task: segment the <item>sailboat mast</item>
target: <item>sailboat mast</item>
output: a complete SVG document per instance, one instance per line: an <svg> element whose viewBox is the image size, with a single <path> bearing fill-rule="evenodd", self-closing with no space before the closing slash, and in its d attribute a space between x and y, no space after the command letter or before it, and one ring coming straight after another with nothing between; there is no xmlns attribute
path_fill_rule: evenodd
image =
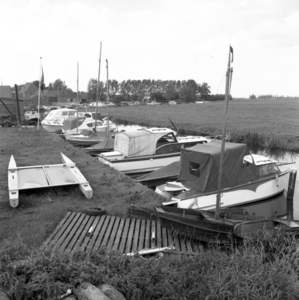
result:
<svg viewBox="0 0 299 300"><path fill-rule="evenodd" d="M231 55L233 54L233 50L231 46L229 48L229 52L228 65L226 75L225 99L225 112L224 125L222 137L221 151L220 158L220 168L219 172L218 185L216 199L216 207L215 218L218 219L220 214L220 210L221 202L220 204L221 192L222 173L223 171L223 161L225 144L226 128L227 117L228 105L230 94L230 90L232 69L230 65L232 60Z"/></svg>
<svg viewBox="0 0 299 300"><path fill-rule="evenodd" d="M77 64L77 95L76 104L77 102L76 111L77 109L76 124L77 125L76 128L77 128L76 132L78 135L78 125L79 127L78 120L78 97L79 81L79 61Z"/></svg>
<svg viewBox="0 0 299 300"><path fill-rule="evenodd" d="M102 41L100 44L99 64L98 73L97 87L96 102L96 113L95 126L95 130L96 132L97 125L97 121L98 107L99 93L100 77L101 60L102 46Z"/></svg>
<svg viewBox="0 0 299 300"><path fill-rule="evenodd" d="M107 122L108 122L107 126L107 130L106 134L108 138L109 136L109 81L108 66L108 61L106 58L107 77Z"/></svg>

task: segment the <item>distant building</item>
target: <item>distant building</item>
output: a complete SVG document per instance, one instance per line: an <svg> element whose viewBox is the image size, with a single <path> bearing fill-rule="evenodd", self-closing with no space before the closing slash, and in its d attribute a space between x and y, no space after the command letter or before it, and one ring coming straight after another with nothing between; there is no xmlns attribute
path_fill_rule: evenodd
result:
<svg viewBox="0 0 299 300"><path fill-rule="evenodd" d="M10 86L2 86L4 85L0 86L0 99L1 97L6 98L13 98L12 90Z"/></svg>

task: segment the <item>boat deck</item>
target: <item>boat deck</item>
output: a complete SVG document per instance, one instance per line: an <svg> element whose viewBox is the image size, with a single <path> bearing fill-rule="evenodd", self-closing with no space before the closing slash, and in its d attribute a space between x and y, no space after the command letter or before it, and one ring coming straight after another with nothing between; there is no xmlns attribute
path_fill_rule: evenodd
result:
<svg viewBox="0 0 299 300"><path fill-rule="evenodd" d="M159 221L147 219L133 218L122 218L114 216L105 215L99 216L91 216L84 213L74 212L68 212L54 231L43 244L43 248L47 248L60 251L64 253L68 253L79 250L82 251L92 251L97 250L103 246L110 250L115 250L125 254L129 253L136 252L142 249L146 249L166 247L175 247L175 253L182 254L194 254L202 251L202 247L199 242L174 234L162 227Z"/></svg>

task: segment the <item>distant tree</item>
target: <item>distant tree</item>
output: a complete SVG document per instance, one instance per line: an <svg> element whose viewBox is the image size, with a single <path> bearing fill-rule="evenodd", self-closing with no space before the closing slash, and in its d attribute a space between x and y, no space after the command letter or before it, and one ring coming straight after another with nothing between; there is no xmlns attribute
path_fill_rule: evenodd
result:
<svg viewBox="0 0 299 300"><path fill-rule="evenodd" d="M175 87L172 82L170 82L165 86L164 93L164 98L168 101L175 99L179 98L178 97L178 94L175 88Z"/></svg>
<svg viewBox="0 0 299 300"><path fill-rule="evenodd" d="M87 92L88 96L88 100L89 99L93 101L96 101L97 99L97 89L98 91L98 96L100 101L104 100L106 99L106 95L104 93L104 84L102 81L99 83L99 87L98 88L98 83L97 79L90 79L88 83Z"/></svg>
<svg viewBox="0 0 299 300"><path fill-rule="evenodd" d="M158 91L159 92L154 92L150 94L151 99L161 102L165 101L165 99L162 92Z"/></svg>
<svg viewBox="0 0 299 300"><path fill-rule="evenodd" d="M248 97L251 99L256 99L257 97L253 94Z"/></svg>
<svg viewBox="0 0 299 300"><path fill-rule="evenodd" d="M205 82L201 84L199 90L197 91L201 94L201 98L205 99L206 101L207 99L209 94L211 94L210 87L207 83L206 84Z"/></svg>
<svg viewBox="0 0 299 300"><path fill-rule="evenodd" d="M57 79L53 84L53 89L56 90L60 91L61 92L65 92L65 91L67 87L65 83L65 82L60 79Z"/></svg>
<svg viewBox="0 0 299 300"><path fill-rule="evenodd" d="M53 85L52 83L49 83L48 89L49 91L54 90Z"/></svg>
<svg viewBox="0 0 299 300"><path fill-rule="evenodd" d="M179 99L183 102L192 102L196 100L196 96L194 91L195 90L185 85L181 87L179 91Z"/></svg>

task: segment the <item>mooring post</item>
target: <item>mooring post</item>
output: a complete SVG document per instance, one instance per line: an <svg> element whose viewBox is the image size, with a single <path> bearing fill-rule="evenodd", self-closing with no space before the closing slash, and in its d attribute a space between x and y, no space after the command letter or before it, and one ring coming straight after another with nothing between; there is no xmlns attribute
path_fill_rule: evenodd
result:
<svg viewBox="0 0 299 300"><path fill-rule="evenodd" d="M293 205L293 198L294 194L295 186L297 171L296 169L293 169L290 173L288 186L287 197L287 219L289 220L293 220L293 210L294 212Z"/></svg>

